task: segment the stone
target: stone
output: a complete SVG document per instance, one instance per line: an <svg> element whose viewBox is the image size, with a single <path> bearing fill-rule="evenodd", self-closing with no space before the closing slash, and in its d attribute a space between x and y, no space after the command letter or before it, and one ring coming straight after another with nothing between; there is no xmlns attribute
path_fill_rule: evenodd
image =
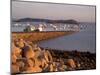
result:
<svg viewBox="0 0 100 75"><path fill-rule="evenodd" d="M42 66L42 60L38 59L39 58L34 58L35 62L35 65L38 66Z"/></svg>
<svg viewBox="0 0 100 75"><path fill-rule="evenodd" d="M18 39L14 41L15 45L16 46L20 48L23 48L25 44L23 39Z"/></svg>
<svg viewBox="0 0 100 75"><path fill-rule="evenodd" d="M34 57L36 58L39 57L42 53L43 52L39 49L34 49L34 55L35 53Z"/></svg>
<svg viewBox="0 0 100 75"><path fill-rule="evenodd" d="M48 67L48 64L45 59L42 59L42 68L45 69Z"/></svg>
<svg viewBox="0 0 100 75"><path fill-rule="evenodd" d="M79 68L81 66L78 62L77 67Z"/></svg>
<svg viewBox="0 0 100 75"><path fill-rule="evenodd" d="M53 65L51 63L49 67L51 68L50 69L50 70L48 71L53 72Z"/></svg>
<svg viewBox="0 0 100 75"><path fill-rule="evenodd" d="M35 65L35 61L31 59L27 59L27 63L29 67L33 66L32 67Z"/></svg>
<svg viewBox="0 0 100 75"><path fill-rule="evenodd" d="M48 62L52 62L53 60L51 53L48 51L44 51L44 56L46 61Z"/></svg>
<svg viewBox="0 0 100 75"><path fill-rule="evenodd" d="M22 71L23 71L25 64L22 60L18 61L16 63L19 67L21 72Z"/></svg>
<svg viewBox="0 0 100 75"><path fill-rule="evenodd" d="M31 59L27 59L26 62L26 66L23 68L25 69L24 72L27 73L28 73L41 72L42 70L39 66L35 65L35 60Z"/></svg>
<svg viewBox="0 0 100 75"><path fill-rule="evenodd" d="M21 57L21 52L22 50L14 45L12 45L12 55L15 55L17 58Z"/></svg>
<svg viewBox="0 0 100 75"><path fill-rule="evenodd" d="M55 62L52 62L49 66L49 70L50 72L54 72L58 71L57 67Z"/></svg>
<svg viewBox="0 0 100 75"><path fill-rule="evenodd" d="M67 66L65 65L63 65L59 67L59 71L65 71L67 68Z"/></svg>
<svg viewBox="0 0 100 75"><path fill-rule="evenodd" d="M22 56L28 58L26 59L33 58L34 58L35 53L34 52L32 49L33 48L29 45L25 46L22 50Z"/></svg>
<svg viewBox="0 0 100 75"><path fill-rule="evenodd" d="M14 55L11 55L11 57L12 63L16 63L17 59L16 55L12 54Z"/></svg>
<svg viewBox="0 0 100 75"><path fill-rule="evenodd" d="M36 66L32 67L26 67L24 73L33 73L38 72L42 72L42 70L39 66Z"/></svg>
<svg viewBox="0 0 100 75"><path fill-rule="evenodd" d="M68 59L67 61L67 65L72 68L74 68L72 69L76 68L76 65L73 59Z"/></svg>
<svg viewBox="0 0 100 75"><path fill-rule="evenodd" d="M11 71L12 73L16 73L20 72L19 67L17 64L12 64L11 67Z"/></svg>

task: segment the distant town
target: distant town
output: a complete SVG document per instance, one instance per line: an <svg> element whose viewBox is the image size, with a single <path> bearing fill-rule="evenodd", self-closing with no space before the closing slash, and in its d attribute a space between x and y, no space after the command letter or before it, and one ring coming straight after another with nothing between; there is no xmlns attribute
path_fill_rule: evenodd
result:
<svg viewBox="0 0 100 75"><path fill-rule="evenodd" d="M16 27L20 27L21 25L21 27L25 26L26 27L22 30L26 32L35 31L49 31L46 29L51 29L51 31L80 31L81 27L80 27L78 22L74 20L55 20L41 19L36 19L24 18L26 19L21 19L14 21L13 22L12 26Z"/></svg>

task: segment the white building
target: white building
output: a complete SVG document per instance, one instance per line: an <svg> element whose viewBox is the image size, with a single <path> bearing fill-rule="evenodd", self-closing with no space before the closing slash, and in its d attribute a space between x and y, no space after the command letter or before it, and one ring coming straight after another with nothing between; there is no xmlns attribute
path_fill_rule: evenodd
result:
<svg viewBox="0 0 100 75"><path fill-rule="evenodd" d="M39 31L43 31L44 28L42 24L39 24L39 28L38 26Z"/></svg>

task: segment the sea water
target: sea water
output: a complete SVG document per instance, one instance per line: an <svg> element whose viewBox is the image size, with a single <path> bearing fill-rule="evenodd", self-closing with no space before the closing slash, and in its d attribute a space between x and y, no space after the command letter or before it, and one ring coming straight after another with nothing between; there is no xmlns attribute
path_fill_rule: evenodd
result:
<svg viewBox="0 0 100 75"><path fill-rule="evenodd" d="M79 32L69 35L62 36L57 38L52 39L39 42L38 45L41 47L54 49L63 50L67 50L72 51L70 50L84 51L82 52L87 51L94 53L96 52L96 27L95 23L80 23L81 26L83 26L82 30L79 31ZM11 29L12 32L22 32L26 27L27 26L25 22L21 22L22 25L20 26L12 26ZM50 28L47 28L46 31L51 31L54 29ZM38 26L36 25L35 25L36 27Z"/></svg>
<svg viewBox="0 0 100 75"><path fill-rule="evenodd" d="M80 25L85 25L86 28L83 29L76 33L69 35L67 35L60 37L48 40L40 42L39 45L40 46L46 48L56 49L61 50L69 50L70 51L75 50L83 52L88 52L86 51L94 53L96 52L96 29L95 31L96 27L95 23L83 23Z"/></svg>

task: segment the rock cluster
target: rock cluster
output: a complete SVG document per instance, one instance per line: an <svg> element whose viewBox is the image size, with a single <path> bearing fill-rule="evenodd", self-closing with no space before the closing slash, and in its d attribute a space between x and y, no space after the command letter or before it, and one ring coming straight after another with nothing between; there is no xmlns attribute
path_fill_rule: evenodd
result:
<svg viewBox="0 0 100 75"><path fill-rule="evenodd" d="M12 44L12 54L11 52L12 62L11 69L12 73L29 73L40 72L44 71L49 67L49 63L52 63L53 62L52 57L50 52L44 49L45 50L43 50L35 44L31 44L33 43L28 41L27 42L22 39L16 39L18 40L14 40Z"/></svg>
<svg viewBox="0 0 100 75"><path fill-rule="evenodd" d="M73 70L86 69L94 69L96 67L95 56L94 54L86 53L88 54L84 53L81 53L76 51L72 52L66 52L62 51L64 52L48 49L42 48L37 45L38 44L33 44L32 42L23 40L24 39L17 39L13 41L12 40L12 45L11 60L12 60L11 63L11 72L14 73L29 73L44 72L50 72L65 71Z"/></svg>

